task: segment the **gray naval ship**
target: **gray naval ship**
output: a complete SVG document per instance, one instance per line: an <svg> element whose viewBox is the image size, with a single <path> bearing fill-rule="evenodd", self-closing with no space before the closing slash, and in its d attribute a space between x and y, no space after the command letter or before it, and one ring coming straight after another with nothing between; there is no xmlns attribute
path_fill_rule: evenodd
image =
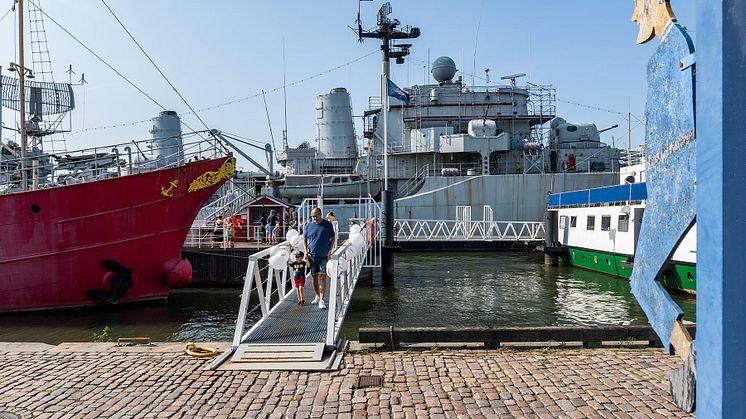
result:
<svg viewBox="0 0 746 419"><path fill-rule="evenodd" d="M390 101L388 136L389 182L396 195L396 219L456 219L459 206L470 205L481 212L481 206L490 205L496 220L515 221L542 221L548 193L606 186L617 183L621 151L601 142L598 128L593 123L570 123L555 115L555 90L551 85L518 84L519 74L503 77L510 83L502 85L474 86L465 84L460 77L454 80L457 70L453 60L447 57L439 57L432 64L433 84L411 86L403 89L411 97L407 104L392 97ZM364 114L363 132L368 146L357 147L349 95L344 88L336 88L316 99L317 148L305 143L297 148L285 147L278 160L287 169L283 184L278 189L279 195L291 202L299 202L303 197L318 196L322 190L325 198L339 199L379 195L383 173L383 127L379 97L369 98L370 107Z"/></svg>

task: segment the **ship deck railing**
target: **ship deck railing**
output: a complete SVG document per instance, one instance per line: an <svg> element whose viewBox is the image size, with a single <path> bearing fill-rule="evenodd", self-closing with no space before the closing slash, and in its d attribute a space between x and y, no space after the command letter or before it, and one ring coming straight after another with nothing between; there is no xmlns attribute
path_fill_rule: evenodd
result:
<svg viewBox="0 0 746 419"><path fill-rule="evenodd" d="M547 208L552 209L619 204L626 205L633 203L641 202L647 200L647 191L645 183L634 183L632 184L627 184L581 190L551 194L547 197Z"/></svg>
<svg viewBox="0 0 746 419"><path fill-rule="evenodd" d="M182 141L181 146L154 147L154 138L145 140L124 142L103 147L94 147L71 151L51 153L31 152L27 155L26 180L28 190L32 189L35 182L38 190L89 182L181 166L196 161L216 158L228 155L228 151L219 140L202 132L193 133L182 134L182 138L193 137L188 141ZM22 173L20 167L21 158L9 153L18 153L18 149L14 149L3 143L0 152L0 193L22 192ZM161 151L171 152L171 154L159 155ZM35 179L34 170L38 173Z"/></svg>
<svg viewBox="0 0 746 419"><path fill-rule="evenodd" d="M228 248L224 234L224 226L216 226L216 220L209 222L197 221L191 226L184 243L183 247L192 249L215 248L224 249ZM241 243L252 243L251 247L267 242L266 226L255 223L251 223L242 229L238 229L234 238L234 244L238 247L244 247ZM281 224L276 227L276 236L278 241L282 241L290 228L289 224Z"/></svg>
<svg viewBox="0 0 746 419"><path fill-rule="evenodd" d="M545 232L544 222L522 221L461 220L449 220L397 219L394 226L395 232L394 238L397 242L430 241L492 241L515 242L538 242L544 240Z"/></svg>

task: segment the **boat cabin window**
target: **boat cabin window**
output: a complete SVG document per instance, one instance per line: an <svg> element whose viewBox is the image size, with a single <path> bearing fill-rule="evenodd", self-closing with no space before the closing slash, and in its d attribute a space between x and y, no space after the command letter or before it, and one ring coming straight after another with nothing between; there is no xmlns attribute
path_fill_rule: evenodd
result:
<svg viewBox="0 0 746 419"><path fill-rule="evenodd" d="M570 219L570 228L575 228L577 224L577 216L571 216Z"/></svg>
<svg viewBox="0 0 746 419"><path fill-rule="evenodd" d="M340 178L334 178L332 182L333 183L340 183Z"/></svg>
<svg viewBox="0 0 746 419"><path fill-rule="evenodd" d="M629 228L629 214L620 214L618 220L618 231L621 232L628 232Z"/></svg>
<svg viewBox="0 0 746 419"><path fill-rule="evenodd" d="M571 125L570 125L566 127L566 130L569 132L574 132L578 130L577 126Z"/></svg>
<svg viewBox="0 0 746 419"><path fill-rule="evenodd" d="M566 223L567 217L565 216L561 216L559 220L559 228L561 229L565 229L566 227Z"/></svg>
<svg viewBox="0 0 746 419"><path fill-rule="evenodd" d="M349 181L349 179L345 177L346 178L342 178L341 181L344 183Z"/></svg>
<svg viewBox="0 0 746 419"><path fill-rule="evenodd" d="M602 215L601 226L601 231L610 231L611 217L610 215L604 215L603 217Z"/></svg>
<svg viewBox="0 0 746 419"><path fill-rule="evenodd" d="M587 230L594 230L595 228L595 216L587 216Z"/></svg>

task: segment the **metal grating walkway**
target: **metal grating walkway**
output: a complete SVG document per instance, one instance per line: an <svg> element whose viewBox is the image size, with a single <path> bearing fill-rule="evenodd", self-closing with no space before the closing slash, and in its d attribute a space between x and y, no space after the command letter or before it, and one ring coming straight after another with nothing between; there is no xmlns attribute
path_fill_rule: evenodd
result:
<svg viewBox="0 0 746 419"><path fill-rule="evenodd" d="M327 329L328 311L320 309L317 305L310 304L315 295L310 277L306 281L304 289L304 296L306 304L302 306L297 305L296 295L294 289L288 293L286 299L278 304L259 327L253 330L250 336L243 343L251 344L270 343L323 343L326 337ZM328 293L329 278L326 279L327 287L325 300L328 304Z"/></svg>

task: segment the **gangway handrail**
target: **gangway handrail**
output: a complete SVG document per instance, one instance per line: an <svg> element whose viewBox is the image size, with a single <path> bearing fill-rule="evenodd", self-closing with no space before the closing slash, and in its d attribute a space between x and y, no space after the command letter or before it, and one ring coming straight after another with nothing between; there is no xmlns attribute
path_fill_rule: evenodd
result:
<svg viewBox="0 0 746 419"><path fill-rule="evenodd" d="M343 321L349 307L360 272L365 267L369 267L378 262L380 255L380 241L368 237L378 237L380 228L376 228L380 215L380 209L371 198L359 199L358 206L372 209L370 212L360 211L364 218L354 220L360 227L360 236L353 235L346 241L333 250L331 259L327 264L328 311L324 316L325 322L316 323L319 332L323 332L323 343L329 346L334 346L339 336ZM251 339L252 333L260 328L269 327L276 321L270 317L282 317L281 311L285 301L293 291L293 286L288 286L291 281L287 266L277 270L264 261L281 246L291 247L287 240L279 244L261 251L250 256L245 276L238 316L232 342L232 346L234 350ZM257 310L261 310L261 318L246 331L247 316ZM308 199L303 207L313 208L318 202ZM250 301L255 291L259 302L252 306ZM277 294L273 296L273 284Z"/></svg>
<svg viewBox="0 0 746 419"><path fill-rule="evenodd" d="M237 321L232 344L234 350L257 328L273 313L293 290L291 285L288 289L289 278L287 266L280 270L275 269L268 265L260 270L259 261L270 256L274 249L283 246L290 248L289 242L285 241L249 256L249 262L247 267ZM258 305L263 317L253 325L249 330L244 333L246 317L249 313L249 304L251 293L256 288L258 299ZM273 305L271 304L272 296L272 279L275 279L278 301ZM263 269L267 270L266 280L261 273Z"/></svg>
<svg viewBox="0 0 746 419"><path fill-rule="evenodd" d="M359 247L348 241L333 251L332 258L329 262L332 266L331 273L328 277L329 297L327 325L327 332L325 342L326 346L334 346L338 338L344 318L349 307L358 278L367 258L369 248L367 234L367 229L361 229L361 233L364 239L363 244Z"/></svg>

